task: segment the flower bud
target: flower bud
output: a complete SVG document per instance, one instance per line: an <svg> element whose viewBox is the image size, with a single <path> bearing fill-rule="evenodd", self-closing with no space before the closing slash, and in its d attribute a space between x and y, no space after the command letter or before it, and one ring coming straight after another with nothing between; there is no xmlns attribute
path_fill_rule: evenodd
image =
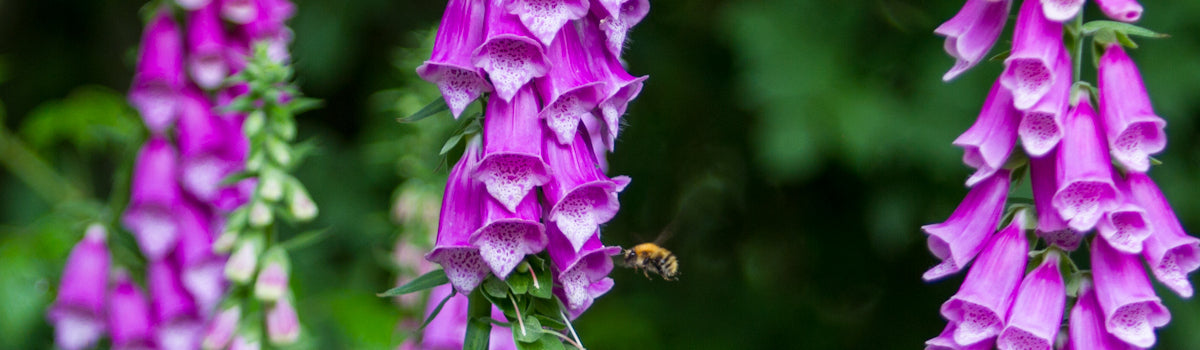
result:
<svg viewBox="0 0 1200 350"><path fill-rule="evenodd" d="M255 110L248 115L242 125L243 133L248 136L251 135L255 135L261 132L265 124L265 114L260 110Z"/></svg>
<svg viewBox="0 0 1200 350"><path fill-rule="evenodd" d="M255 201L250 205L249 218L249 223L254 227L265 227L273 222L273 214L270 207L261 201Z"/></svg>
<svg viewBox="0 0 1200 350"><path fill-rule="evenodd" d="M255 297L264 301L278 301L288 289L288 276L290 268L286 253L281 247L277 246L267 251L264 255L263 260L263 268L259 271L255 285Z"/></svg>
<svg viewBox="0 0 1200 350"><path fill-rule="evenodd" d="M279 171L272 167L265 167L259 179L258 188L257 192L260 198L273 202L277 201L283 197L284 180L286 176Z"/></svg>
<svg viewBox="0 0 1200 350"><path fill-rule="evenodd" d="M241 284L248 283L253 276L257 265L258 257L262 249L262 237L259 235L250 235L240 240L236 249L227 262L225 268L225 275L227 279L236 283Z"/></svg>
<svg viewBox="0 0 1200 350"><path fill-rule="evenodd" d="M211 350L224 349L230 342L236 328L241 315L241 307L235 304L218 312L210 322L205 332L201 345L204 350Z"/></svg>
<svg viewBox="0 0 1200 350"><path fill-rule="evenodd" d="M268 338L272 345L287 345L295 343L299 336L300 330L300 325L294 308L291 303L290 298L281 298L268 309L266 317L266 325Z"/></svg>
<svg viewBox="0 0 1200 350"><path fill-rule="evenodd" d="M288 166L292 161L292 155L288 145L281 140L272 137L267 139L265 143L267 152L276 163L283 166Z"/></svg>
<svg viewBox="0 0 1200 350"><path fill-rule="evenodd" d="M318 208L309 195L302 184L293 178L289 187L290 190L288 195L289 201L289 211L298 221L309 221L316 217L318 213Z"/></svg>

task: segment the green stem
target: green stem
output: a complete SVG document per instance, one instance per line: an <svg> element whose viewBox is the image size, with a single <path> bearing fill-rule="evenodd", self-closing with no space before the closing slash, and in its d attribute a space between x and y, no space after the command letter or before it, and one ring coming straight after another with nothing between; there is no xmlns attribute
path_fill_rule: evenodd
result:
<svg viewBox="0 0 1200 350"><path fill-rule="evenodd" d="M1077 81L1081 80L1082 63L1084 36L1082 31L1083 21L1083 11L1080 12L1071 23L1070 25L1074 34L1072 52L1071 51L1073 62L1073 78Z"/></svg>
<svg viewBox="0 0 1200 350"><path fill-rule="evenodd" d="M464 341L464 349L489 349L489 339L492 326L490 322L480 320L491 318L491 303L483 297L481 288L477 288L469 295L468 320L468 325Z"/></svg>
<svg viewBox="0 0 1200 350"><path fill-rule="evenodd" d="M27 148L17 137L4 127L0 125L0 162L25 183L48 202L54 205L82 197L80 191L63 178L59 174L32 151Z"/></svg>

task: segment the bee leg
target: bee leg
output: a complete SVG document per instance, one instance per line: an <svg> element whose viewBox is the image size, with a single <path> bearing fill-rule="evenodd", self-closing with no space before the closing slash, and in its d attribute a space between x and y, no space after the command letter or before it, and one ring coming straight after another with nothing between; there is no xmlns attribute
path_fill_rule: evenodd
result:
<svg viewBox="0 0 1200 350"><path fill-rule="evenodd" d="M648 276L648 269L643 269L642 271L644 276L649 280L651 280L653 279Z"/></svg>

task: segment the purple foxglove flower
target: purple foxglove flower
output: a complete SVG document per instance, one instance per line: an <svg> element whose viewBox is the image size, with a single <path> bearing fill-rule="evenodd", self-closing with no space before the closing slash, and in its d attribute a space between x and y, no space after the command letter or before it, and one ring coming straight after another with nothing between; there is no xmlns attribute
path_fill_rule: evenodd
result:
<svg viewBox="0 0 1200 350"><path fill-rule="evenodd" d="M147 141L138 155L132 180L130 203L121 221L132 231L143 253L151 260L159 260L166 256L175 246L178 236L179 227L174 216L183 200L176 181L178 172L177 157L174 150L166 140L156 136Z"/></svg>
<svg viewBox="0 0 1200 350"><path fill-rule="evenodd" d="M1083 279L1080 283L1077 300L1071 311L1069 318L1068 340L1064 349L1069 350L1132 350L1134 347L1116 338L1106 330L1104 314L1098 303L1094 287L1090 279Z"/></svg>
<svg viewBox="0 0 1200 350"><path fill-rule="evenodd" d="M966 182L967 186L973 186L977 183L992 176L999 169L1003 166L1012 150L1017 138L1017 125L1020 120L1020 113L1013 108L1011 101L1012 97L1010 92L997 81L992 88L975 123L966 131L953 141L953 145L964 148L963 162L977 170Z"/></svg>
<svg viewBox="0 0 1200 350"><path fill-rule="evenodd" d="M1057 189L1056 177L1057 147L1043 157L1030 159L1030 181L1033 197L1038 218L1036 231L1037 235L1049 243L1070 251L1077 249L1085 234L1070 229L1052 204L1052 199Z"/></svg>
<svg viewBox="0 0 1200 350"><path fill-rule="evenodd" d="M258 17L258 7L257 2L263 0L221 0L221 11L222 17L236 24L245 24L249 23Z"/></svg>
<svg viewBox="0 0 1200 350"><path fill-rule="evenodd" d="M1097 301L1104 315L1104 323L1107 331L1119 339L1137 347L1146 348L1153 346L1156 340L1154 328L1165 326L1170 320L1169 312L1155 293L1137 256L1123 253L1113 248L1104 238L1092 240L1091 263Z"/></svg>
<svg viewBox="0 0 1200 350"><path fill-rule="evenodd" d="M141 48L129 97L131 104L139 110L148 129L157 135L163 133L176 118L177 102L177 93L185 84L183 65L183 40L178 26L173 20L168 9L163 7L147 26L143 34Z"/></svg>
<svg viewBox="0 0 1200 350"><path fill-rule="evenodd" d="M193 349L199 342L200 332L202 328L198 316L195 302L183 287L176 269L166 260L159 260L150 263L147 280L150 294L156 327L156 342L161 349Z"/></svg>
<svg viewBox="0 0 1200 350"><path fill-rule="evenodd" d="M1053 348L1062 320L1062 316L1066 300L1066 293L1063 278L1059 269L1059 254L1052 251L1045 255L1045 260L1025 277L1020 285L1004 328L997 340L998 349L1042 349L1049 350Z"/></svg>
<svg viewBox="0 0 1200 350"><path fill-rule="evenodd" d="M1137 203L1143 207L1146 213L1146 218L1152 225L1152 234L1144 241L1143 255L1155 277L1169 288L1184 298L1190 298L1194 291L1187 275L1200 267L1200 240L1187 234L1162 193L1150 178L1144 174L1130 172L1127 179L1132 195Z"/></svg>
<svg viewBox="0 0 1200 350"><path fill-rule="evenodd" d="M589 4L588 0L503 0L506 4L506 11L517 16L527 29L545 45L549 47L561 28L570 21L580 19L588 13Z"/></svg>
<svg viewBox="0 0 1200 350"><path fill-rule="evenodd" d="M267 311L266 318L266 326L268 338L271 344L276 345L286 345L294 343L298 340L301 331L299 321L295 311L289 298L286 297L277 299Z"/></svg>
<svg viewBox="0 0 1200 350"><path fill-rule="evenodd" d="M956 323L950 322L938 336L927 341L925 350L989 350L994 348L995 342L995 338L990 338L981 342L966 346L959 346L954 340L954 333L957 328Z"/></svg>
<svg viewBox="0 0 1200 350"><path fill-rule="evenodd" d="M209 90L219 87L229 72L224 55L226 43L224 30L219 16L220 4L216 2L211 2L188 14L187 32L188 48L188 70L194 82L202 88Z"/></svg>
<svg viewBox="0 0 1200 350"><path fill-rule="evenodd" d="M600 170L603 172L608 172L607 153L608 149L606 145L610 143L607 133L604 131L603 120L589 113L589 115L582 118L582 125L588 137L590 148L595 156Z"/></svg>
<svg viewBox="0 0 1200 350"><path fill-rule="evenodd" d="M1070 65L1061 67L1059 58L1064 48L1062 42L1062 24L1048 19L1044 16L1039 1L1025 1L1021 6L1013 36L1013 47L1010 55L1005 61L1005 69L1000 78L1001 83L1013 93L1015 108L1023 111L1029 108L1049 92L1056 82L1057 76L1055 72L1061 69L1071 69Z"/></svg>
<svg viewBox="0 0 1200 350"><path fill-rule="evenodd" d="M241 27L249 37L254 40L259 40L270 39L285 31L285 22L293 16L295 12L295 5L286 0L257 0L255 4L256 8L255 13L255 18Z"/></svg>
<svg viewBox="0 0 1200 350"><path fill-rule="evenodd" d="M543 76L549 71L549 61L541 44L532 38L532 34L521 24L519 18L505 10L504 0L486 0L487 4L486 17L486 31L484 42L473 51L471 61L473 65L486 71L497 94L506 101L511 100L520 88L535 78Z"/></svg>
<svg viewBox="0 0 1200 350"><path fill-rule="evenodd" d="M1092 229L1105 213L1114 209L1121 203L1118 192L1112 180L1112 170L1105 144L1095 122L1096 116L1088 98L1084 96L1068 114L1065 120L1065 135L1058 150L1057 165L1057 181L1058 189L1052 200L1054 206L1070 228L1080 232L1085 232Z"/></svg>
<svg viewBox="0 0 1200 350"><path fill-rule="evenodd" d="M582 134L576 134L574 141L567 145L562 145L550 138L546 138L543 144L545 148L544 156L551 168L555 178L543 186L543 193L551 207L548 216L548 221L565 235L577 252L596 231L599 225L607 222L613 218L619 209L617 194L625 188L631 180L625 176L620 176L610 179L599 169L593 152Z"/></svg>
<svg viewBox="0 0 1200 350"><path fill-rule="evenodd" d="M425 328L420 344L414 348L432 350L443 350L462 349L468 320L468 314L469 300L467 295L456 295L446 302L442 309L438 314ZM490 334L489 349L494 350L515 350L515 344L509 328L493 326ZM449 295L451 291L450 287L444 285L435 288L430 292L429 303L425 315L429 316L440 301ZM492 306L492 318L498 321L506 319L502 311Z"/></svg>
<svg viewBox="0 0 1200 350"><path fill-rule="evenodd" d="M445 101L456 119L468 105L483 93L492 91L492 87L483 76L480 71L471 61L472 52L483 43L485 10L485 0L450 0L444 13L435 41L431 57L416 69L418 75L423 79L437 85Z"/></svg>
<svg viewBox="0 0 1200 350"><path fill-rule="evenodd" d="M1068 101L1072 82L1069 55L1064 51L1060 51L1058 58L1059 68L1051 73L1055 76L1053 84L1045 95L1025 112L1022 118L1017 132L1028 155L1032 157L1040 157L1045 155L1059 143L1063 136L1063 121L1069 107Z"/></svg>
<svg viewBox="0 0 1200 350"><path fill-rule="evenodd" d="M201 344L201 349L210 350L224 349L230 342L234 335L241 315L241 309L239 305L234 305L219 311L215 315L209 322L205 331Z"/></svg>
<svg viewBox="0 0 1200 350"><path fill-rule="evenodd" d="M539 114L557 137L559 143L565 144L573 140L582 117L589 114L604 97L605 83L596 76L593 68L589 66L590 62L589 57L580 38L581 22L576 22L558 31L558 39L547 49L551 67L548 74L536 80L540 95L548 101Z"/></svg>
<svg viewBox="0 0 1200 350"><path fill-rule="evenodd" d="M1154 113L1140 74L1136 66L1119 44L1110 45L1101 57L1098 72L1100 114L1112 156L1118 162L1127 169L1138 172L1145 172L1150 168L1149 155L1163 151L1166 144L1165 121Z"/></svg>
<svg viewBox="0 0 1200 350"><path fill-rule="evenodd" d="M1143 242L1151 233L1150 223L1147 219L1146 214L1142 207L1137 204L1131 192L1128 182L1118 174L1114 174L1113 181L1120 193L1121 203L1118 207L1105 213L1096 226L1098 232L1114 249L1131 254L1138 254L1142 252Z"/></svg>
<svg viewBox="0 0 1200 350"><path fill-rule="evenodd" d="M1049 20L1061 23L1074 18L1081 10L1086 0L1041 0L1044 15Z"/></svg>
<svg viewBox="0 0 1200 350"><path fill-rule="evenodd" d="M639 95L648 76L635 77L629 74L616 57L605 52L602 48L602 36L591 23L584 25L581 37L584 46L589 52L593 69L598 70L601 78L606 82L604 96L598 107L605 124L604 132L606 136L605 143L609 151L613 151L615 147L615 140L619 131L620 118L626 111L629 103ZM586 21L595 21L595 16L589 16Z"/></svg>
<svg viewBox="0 0 1200 350"><path fill-rule="evenodd" d="M223 296L226 284L223 273L225 258L213 255L214 229L212 214L201 204L187 201L181 207L181 211L175 214L179 228L179 241L173 256L181 271L181 281L184 287L194 298L203 314L211 312Z"/></svg>
<svg viewBox="0 0 1200 350"><path fill-rule="evenodd" d="M601 6L592 6L589 16L595 19L587 24L594 25L603 32L606 38L605 46L610 54L615 57L620 57L626 42L628 32L643 19L649 13L649 0L600 0Z"/></svg>
<svg viewBox="0 0 1200 350"><path fill-rule="evenodd" d="M958 292L941 306L941 314L956 326L953 337L954 342L963 346L969 346L997 336L1001 331L1008 316L1008 311L1023 275L1025 271L1028 243L1024 235L1025 211L1018 211L1011 224L994 235L968 273Z"/></svg>
<svg viewBox="0 0 1200 350"><path fill-rule="evenodd" d="M1144 8L1135 0L1096 0L1096 3L1107 16L1115 20L1126 22L1134 22L1139 20Z"/></svg>
<svg viewBox="0 0 1200 350"><path fill-rule="evenodd" d="M548 166L542 159L541 141L545 132L537 116L537 98L531 87L524 87L508 102L496 97L490 98L484 120L483 158L470 174L471 177L483 183L491 197L497 200L509 211L516 211L517 206L532 193L533 188L544 184L551 179Z"/></svg>
<svg viewBox="0 0 1200 350"><path fill-rule="evenodd" d="M212 0L176 0L176 3L181 7L187 10L194 11L200 9L205 6L213 2Z"/></svg>
<svg viewBox="0 0 1200 350"><path fill-rule="evenodd" d="M132 282L127 273L122 271L117 274L116 283L111 292L108 317L108 326L114 349L136 349L149 348L154 334L150 311L150 307L145 295L137 285Z"/></svg>
<svg viewBox="0 0 1200 350"><path fill-rule="evenodd" d="M202 201L207 202L215 201L222 187L221 182L225 177L242 168L245 157L235 148L240 140L245 138L240 131L235 129L229 120L224 120L213 112L213 106L206 96L195 88L188 88L182 93L178 143L181 157L180 182L182 187Z"/></svg>
<svg viewBox="0 0 1200 350"><path fill-rule="evenodd" d="M1009 190L1010 174L1009 170L1001 169L981 183L975 185L948 219L941 223L922 226L922 230L929 234L928 247L935 256L942 260L940 264L928 270L922 277L927 281L938 279L960 271L964 267L984 248L984 244L995 230L1003 212L1006 197Z"/></svg>
<svg viewBox="0 0 1200 350"><path fill-rule="evenodd" d="M561 293L566 306L572 315L579 315L591 305L594 299L608 292L613 286L613 280L607 276L614 267L611 256L620 253L620 247L605 247L599 237L599 231L594 232L580 249L575 249L570 241L558 230L551 228L548 233L550 241L548 249L558 281L562 286Z"/></svg>
<svg viewBox="0 0 1200 350"><path fill-rule="evenodd" d="M83 238L71 251L64 266L57 297L48 313L48 317L55 327L55 344L63 349L72 350L87 348L96 343L102 335L105 329L104 313L107 297L108 272L110 263L110 257L105 243L107 234L103 227L93 223L87 230Z"/></svg>
<svg viewBox="0 0 1200 350"><path fill-rule="evenodd" d="M1006 23L1011 9L1012 0L993 1L989 0L968 0L960 11L952 18L935 29L935 33L946 37L944 47L947 53L956 59L956 63L943 77L944 81L952 80L981 61L996 42Z"/></svg>
<svg viewBox="0 0 1200 350"><path fill-rule="evenodd" d="M495 275L501 279L506 279L511 272L524 258L528 254L536 254L545 249L547 242L544 226L539 223L542 211L537 196L527 196L512 213L495 200L484 196L482 214L484 226L471 234L470 242L479 247L479 253Z"/></svg>
<svg viewBox="0 0 1200 350"><path fill-rule="evenodd" d="M480 153L478 141L473 141L468 144L465 152L449 174L441 210L435 248L426 255L426 260L440 264L443 268L450 282L459 293L467 295L484 280L489 272L489 266L483 259L478 247L470 244L469 237L481 227L481 199L485 198L482 184L468 176L474 169Z"/></svg>

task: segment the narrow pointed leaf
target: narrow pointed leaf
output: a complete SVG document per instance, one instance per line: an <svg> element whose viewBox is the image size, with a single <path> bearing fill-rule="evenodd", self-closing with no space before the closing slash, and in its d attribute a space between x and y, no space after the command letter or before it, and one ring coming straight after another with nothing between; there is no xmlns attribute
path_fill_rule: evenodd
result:
<svg viewBox="0 0 1200 350"><path fill-rule="evenodd" d="M445 100L441 98L437 98L425 106L417 112L407 117L397 119L398 122L403 123L409 123L418 121L449 110L449 106L446 104Z"/></svg>
<svg viewBox="0 0 1200 350"><path fill-rule="evenodd" d="M391 289L382 293L376 295L380 297L391 297L425 290L448 283L450 282L445 273L442 269L438 269L425 274L402 286Z"/></svg>

